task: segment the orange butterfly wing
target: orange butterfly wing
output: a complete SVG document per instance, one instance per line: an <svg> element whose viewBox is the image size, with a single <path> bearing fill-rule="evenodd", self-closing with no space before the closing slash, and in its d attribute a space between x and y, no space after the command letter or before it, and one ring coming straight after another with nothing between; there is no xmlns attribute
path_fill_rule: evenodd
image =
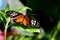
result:
<svg viewBox="0 0 60 40"><path fill-rule="evenodd" d="M27 17L25 17L23 21L23 25L28 26L29 26L29 21L31 20Z"/></svg>
<svg viewBox="0 0 60 40"><path fill-rule="evenodd" d="M17 23L21 23L25 26L29 26L29 24L30 18L26 16L19 14L20 15L16 16L14 21Z"/></svg>
<svg viewBox="0 0 60 40"><path fill-rule="evenodd" d="M18 15L15 20L15 22L20 23L23 21L24 17L23 15Z"/></svg>

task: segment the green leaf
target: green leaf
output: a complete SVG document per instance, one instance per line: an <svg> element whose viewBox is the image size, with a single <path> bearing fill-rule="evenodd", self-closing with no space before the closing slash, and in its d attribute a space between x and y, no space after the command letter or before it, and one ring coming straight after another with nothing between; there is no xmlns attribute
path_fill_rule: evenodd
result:
<svg viewBox="0 0 60 40"><path fill-rule="evenodd" d="M24 29L21 25L20 27L17 26L13 27L20 30L24 30L28 32L36 32L40 33L40 29L34 28L28 28Z"/></svg>
<svg viewBox="0 0 60 40"><path fill-rule="evenodd" d="M6 21L5 20L5 19L1 13L0 15L0 21L4 23L4 25Z"/></svg>
<svg viewBox="0 0 60 40"><path fill-rule="evenodd" d="M60 30L60 21L58 21L57 29Z"/></svg>
<svg viewBox="0 0 60 40"><path fill-rule="evenodd" d="M31 32L36 32L40 33L40 29L32 28L28 29L25 29L26 31Z"/></svg>
<svg viewBox="0 0 60 40"><path fill-rule="evenodd" d="M26 36L22 36L18 39L20 40L24 40L22 39Z"/></svg>
<svg viewBox="0 0 60 40"><path fill-rule="evenodd" d="M8 4L7 5L5 9L5 11L11 10L10 9L10 8Z"/></svg>
<svg viewBox="0 0 60 40"><path fill-rule="evenodd" d="M0 12L5 13L5 10L0 10Z"/></svg>
<svg viewBox="0 0 60 40"><path fill-rule="evenodd" d="M7 15L6 16L5 10L0 10L0 13L5 19Z"/></svg>
<svg viewBox="0 0 60 40"><path fill-rule="evenodd" d="M0 10L0 21L4 23L5 26L7 16L5 12L5 10Z"/></svg>
<svg viewBox="0 0 60 40"><path fill-rule="evenodd" d="M23 40L31 40L31 38L23 38Z"/></svg>
<svg viewBox="0 0 60 40"><path fill-rule="evenodd" d="M19 24L12 24L14 28L21 30L24 30L28 32L36 32L40 33L40 29L38 28L31 28L33 27L27 28L25 26L25 28Z"/></svg>
<svg viewBox="0 0 60 40"><path fill-rule="evenodd" d="M17 10L16 11L21 13L26 10L28 9L32 11L32 9L28 7L25 6Z"/></svg>
<svg viewBox="0 0 60 40"><path fill-rule="evenodd" d="M8 40L12 40L13 36L10 36L6 39Z"/></svg>
<svg viewBox="0 0 60 40"><path fill-rule="evenodd" d="M15 36L14 40L18 40L18 36Z"/></svg>
<svg viewBox="0 0 60 40"><path fill-rule="evenodd" d="M0 21L2 21L3 23L3 18L1 14L0 15Z"/></svg>

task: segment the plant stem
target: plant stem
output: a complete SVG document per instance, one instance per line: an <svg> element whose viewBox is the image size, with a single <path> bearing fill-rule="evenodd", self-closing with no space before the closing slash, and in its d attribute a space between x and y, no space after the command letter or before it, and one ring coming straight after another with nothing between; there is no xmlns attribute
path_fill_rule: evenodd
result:
<svg viewBox="0 0 60 40"><path fill-rule="evenodd" d="M51 39L51 37L54 31L56 31L56 27L50 32L49 39Z"/></svg>
<svg viewBox="0 0 60 40"><path fill-rule="evenodd" d="M8 19L7 17L7 22L5 26L4 35L4 40L6 40L6 33L9 26L8 25L10 21L10 16Z"/></svg>
<svg viewBox="0 0 60 40"><path fill-rule="evenodd" d="M57 34L59 29L60 29L60 21L58 21L58 24L56 29L51 39L56 37Z"/></svg>
<svg viewBox="0 0 60 40"><path fill-rule="evenodd" d="M51 39L52 40L54 39L55 40L55 38L57 34L58 31L56 29Z"/></svg>
<svg viewBox="0 0 60 40"><path fill-rule="evenodd" d="M54 38L58 32L56 29L53 35Z"/></svg>
<svg viewBox="0 0 60 40"><path fill-rule="evenodd" d="M55 40L54 38L55 38L58 32L60 25L60 21L58 21L58 23L57 27L55 27L52 31L49 36L49 39L52 40L54 39ZM52 37L52 32L55 30L54 34L53 35Z"/></svg>

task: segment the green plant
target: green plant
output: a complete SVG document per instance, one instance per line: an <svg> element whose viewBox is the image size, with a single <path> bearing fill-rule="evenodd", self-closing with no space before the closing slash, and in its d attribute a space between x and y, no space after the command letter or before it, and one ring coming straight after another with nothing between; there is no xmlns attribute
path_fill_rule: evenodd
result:
<svg viewBox="0 0 60 40"><path fill-rule="evenodd" d="M10 25L9 23L10 21L10 16L9 18L6 14L6 12L10 10L10 8L8 4L5 9L6 10L0 10L0 21L4 23L4 28L5 26L4 31L4 40L11 40L13 36L8 36L10 37L6 38L6 34L7 30ZM34 30L38 31L37 30L39 29L32 29L34 28L29 29L25 29L20 26L18 28L18 23L16 27L16 24L14 27L18 29L21 29L32 32L36 32ZM21 13L25 10L28 9L33 10L30 8L25 6L19 9L13 11L16 11ZM22 38L26 37L24 36L22 37L18 40L22 40ZM17 38L16 36L15 40L19 39ZM27 37L26 39L28 39Z"/></svg>

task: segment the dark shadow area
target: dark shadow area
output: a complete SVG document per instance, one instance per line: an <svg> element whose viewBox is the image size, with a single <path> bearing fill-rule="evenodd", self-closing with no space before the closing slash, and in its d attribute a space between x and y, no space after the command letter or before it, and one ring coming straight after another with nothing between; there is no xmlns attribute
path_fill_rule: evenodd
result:
<svg viewBox="0 0 60 40"><path fill-rule="evenodd" d="M4 25L1 21L0 24L0 30L4 30Z"/></svg>
<svg viewBox="0 0 60 40"><path fill-rule="evenodd" d="M38 14L34 16L40 23L41 27L43 27L43 28L46 32L50 31L56 26L59 19L60 12L59 11L60 4L60 0L24 0L26 1L21 0L23 4L28 6L28 7L32 8L32 11L27 13L32 14ZM57 10L57 11L56 12L56 10Z"/></svg>

